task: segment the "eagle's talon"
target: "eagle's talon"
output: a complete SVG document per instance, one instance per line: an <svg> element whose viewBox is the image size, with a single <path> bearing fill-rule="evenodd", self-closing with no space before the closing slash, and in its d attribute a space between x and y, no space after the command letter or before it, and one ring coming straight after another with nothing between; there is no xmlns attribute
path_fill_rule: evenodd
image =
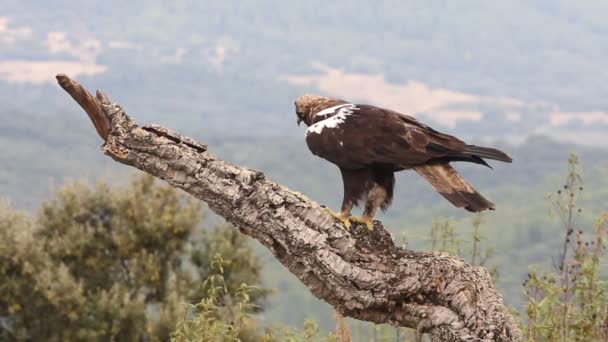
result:
<svg viewBox="0 0 608 342"><path fill-rule="evenodd" d="M337 213L326 207L322 208L331 216L340 221L344 226L347 231L350 231L351 223L349 217L345 217L339 213Z"/></svg>
<svg viewBox="0 0 608 342"><path fill-rule="evenodd" d="M374 225L372 221L371 220L367 222L366 223L366 224L368 231L372 232L374 229Z"/></svg>
<svg viewBox="0 0 608 342"><path fill-rule="evenodd" d="M351 220L355 222L361 223L366 225L367 228L370 232L374 230L374 226L373 222L371 218L361 217L355 216L351 216Z"/></svg>
<svg viewBox="0 0 608 342"><path fill-rule="evenodd" d="M350 218L342 218L338 219L343 223L344 226L347 231L350 231L351 223L349 219Z"/></svg>

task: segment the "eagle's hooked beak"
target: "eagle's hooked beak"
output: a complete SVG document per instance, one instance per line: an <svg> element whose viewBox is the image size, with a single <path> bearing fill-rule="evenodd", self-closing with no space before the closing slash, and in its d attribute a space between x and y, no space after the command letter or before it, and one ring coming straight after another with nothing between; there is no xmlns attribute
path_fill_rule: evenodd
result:
<svg viewBox="0 0 608 342"><path fill-rule="evenodd" d="M300 125L303 120L301 117L298 117L297 123L299 127Z"/></svg>

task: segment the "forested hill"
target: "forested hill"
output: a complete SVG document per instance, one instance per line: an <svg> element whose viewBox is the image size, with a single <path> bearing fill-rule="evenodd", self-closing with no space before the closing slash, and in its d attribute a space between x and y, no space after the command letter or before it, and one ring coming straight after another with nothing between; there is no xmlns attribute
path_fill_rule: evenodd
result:
<svg viewBox="0 0 608 342"><path fill-rule="evenodd" d="M431 0L423 3L391 1L378 3L364 1L326 2L316 0L288 4L274 0L235 2L199 1L111 1L83 3L76 9L71 1L54 0L52 12L35 1L6 0L0 3L0 115L3 120L16 111L39 115L73 108L58 93L52 77L57 72L69 73L93 88L103 88L142 119L161 122L174 128L196 127L197 132L245 137L276 135L285 131L295 132L291 115L294 96L305 91L314 91L358 101L379 104L421 116L428 122L461 135L518 139L534 133L597 144L602 143L601 132L608 129L605 57L608 51L608 24L602 14L608 10L606 2L547 1L543 0L499 2Z"/></svg>
<svg viewBox="0 0 608 342"><path fill-rule="evenodd" d="M4 166L0 171L0 185L3 195L10 197L18 207L34 208L48 196L54 185L62 184L66 179L115 179L130 174L134 170L114 162L100 152L101 141L96 135L85 114L76 110L68 113L39 115L23 112L12 112L0 128L0 161ZM209 145L213 153L230 162L258 169L266 173L272 179L304 193L323 203L338 204L341 198L342 185L336 167L312 155L306 147L302 131L292 136L242 138L210 136L185 129L193 137ZM549 180L564 173L566 159L571 151L578 151L585 166L590 169L605 166L608 162L608 149L562 143L544 137L532 136L524 142L515 145L499 141L483 141L477 142L500 148L508 152L514 159L514 164L492 163L493 170L478 165L454 164L472 183L496 202L509 201L513 193L535 189L542 190ZM417 205L424 207L444 200L413 173L403 172L397 179L396 199L388 217L407 210Z"/></svg>

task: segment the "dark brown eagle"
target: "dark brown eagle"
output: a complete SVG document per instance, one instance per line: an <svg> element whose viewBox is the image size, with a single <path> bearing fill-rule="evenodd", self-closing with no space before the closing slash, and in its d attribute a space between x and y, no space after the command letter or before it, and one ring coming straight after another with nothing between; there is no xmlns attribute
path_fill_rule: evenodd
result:
<svg viewBox="0 0 608 342"><path fill-rule="evenodd" d="M461 177L448 163L455 161L469 162L489 166L484 159L491 159L511 163L512 159L505 153L493 148L481 147L467 144L455 137L439 132L411 117L394 111L369 105L352 104L339 99L313 95L304 95L296 98L295 105L299 123L303 121L308 127L306 131L306 142L312 153L338 166L342 175L344 187L344 195L340 213L329 212L344 223L346 228L350 228L350 220L366 224L369 229L373 229L373 219L379 208L387 209L392 200L395 181L394 172L413 169L430 183L440 194L457 207L476 212L494 208L494 204L486 199ZM362 217L350 216L351 209L365 198L365 209Z"/></svg>

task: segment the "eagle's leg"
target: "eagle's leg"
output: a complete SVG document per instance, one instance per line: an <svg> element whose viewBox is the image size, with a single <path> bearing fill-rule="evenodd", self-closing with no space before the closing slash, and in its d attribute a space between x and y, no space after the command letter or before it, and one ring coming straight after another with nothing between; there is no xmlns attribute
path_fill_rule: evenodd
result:
<svg viewBox="0 0 608 342"><path fill-rule="evenodd" d="M339 214L327 209L328 213L342 222L347 230L351 227L350 214L353 207L361 198L365 196L368 186L373 176L371 170L366 168L360 169L347 169L340 167L342 175L344 190L344 195L340 212Z"/></svg>
<svg viewBox="0 0 608 342"><path fill-rule="evenodd" d="M362 217L351 216L351 220L353 221L365 224L367 226L368 230L372 231L374 227L373 220L378 210L386 199L387 197L387 192L383 187L378 184L374 184L368 193L365 207L364 212Z"/></svg>
<svg viewBox="0 0 608 342"><path fill-rule="evenodd" d="M373 220L379 208L386 209L390 204L392 200L394 184L395 180L393 171L389 169L376 169L374 172L374 182L368 192L364 212L362 217L351 216L351 221L358 222L365 224L370 231L372 231L374 227Z"/></svg>

